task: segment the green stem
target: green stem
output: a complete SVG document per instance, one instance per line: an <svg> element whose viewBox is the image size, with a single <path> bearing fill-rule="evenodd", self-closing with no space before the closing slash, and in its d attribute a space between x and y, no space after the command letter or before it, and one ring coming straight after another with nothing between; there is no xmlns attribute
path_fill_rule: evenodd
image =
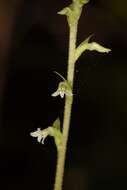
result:
<svg viewBox="0 0 127 190"><path fill-rule="evenodd" d="M62 144L60 148L58 149L57 162L56 174L55 181L54 190L62 190L63 179L65 163L66 156L67 144L69 132L70 123L71 119L71 113L73 101L73 97L67 96L66 97L65 102L64 113L63 126L63 130L62 134L63 134ZM75 22L74 24L70 26L69 46L69 52L68 65L67 76L67 80L73 89L74 78L75 62L75 56L76 44L77 32L77 28L78 22Z"/></svg>

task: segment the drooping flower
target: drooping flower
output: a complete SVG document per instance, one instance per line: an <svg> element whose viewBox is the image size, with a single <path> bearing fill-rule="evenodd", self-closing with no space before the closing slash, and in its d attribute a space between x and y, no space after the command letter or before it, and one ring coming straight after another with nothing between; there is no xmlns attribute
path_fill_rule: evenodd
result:
<svg viewBox="0 0 127 190"><path fill-rule="evenodd" d="M70 96L74 95L72 93L72 91L69 85L66 81L62 81L64 82L60 82L57 89L52 95L54 97L59 96L59 94L61 98L64 98L64 95Z"/></svg>

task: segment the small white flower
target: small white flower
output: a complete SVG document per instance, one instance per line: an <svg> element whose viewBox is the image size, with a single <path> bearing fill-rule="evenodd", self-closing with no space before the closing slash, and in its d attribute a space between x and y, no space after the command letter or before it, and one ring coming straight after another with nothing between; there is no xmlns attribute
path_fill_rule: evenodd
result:
<svg viewBox="0 0 127 190"><path fill-rule="evenodd" d="M58 118L53 122L52 126L47 127L46 129L42 130L39 128L37 128L37 130L33 132L32 132L29 134L33 137L37 137L37 141L40 143L44 144L44 141L45 139L48 135L53 137L57 148L58 150L61 146L62 140L62 134L60 128L60 119Z"/></svg>
<svg viewBox="0 0 127 190"><path fill-rule="evenodd" d="M68 81L62 81L64 82L60 82L58 86L57 91L56 91L51 95L54 97L58 96L59 94L61 98L62 98L65 96L63 95L72 96L73 95L72 92L71 88L67 82Z"/></svg>
<svg viewBox="0 0 127 190"><path fill-rule="evenodd" d="M36 128L38 129L34 132L32 132L29 134L33 137L37 137L37 140L40 144L40 141L43 145L44 143L45 138L49 135L52 136L54 135L54 131L52 127L49 127L43 130L40 130L40 128Z"/></svg>

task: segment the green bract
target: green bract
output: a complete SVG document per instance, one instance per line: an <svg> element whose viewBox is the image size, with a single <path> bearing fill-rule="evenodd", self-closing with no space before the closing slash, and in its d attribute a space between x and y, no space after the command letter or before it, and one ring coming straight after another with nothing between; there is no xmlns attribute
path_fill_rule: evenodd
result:
<svg viewBox="0 0 127 190"><path fill-rule="evenodd" d="M53 126L54 132L54 138L57 149L59 149L61 147L62 141L62 134L60 128L60 119L59 118L55 120L55 123L54 121L52 128Z"/></svg>

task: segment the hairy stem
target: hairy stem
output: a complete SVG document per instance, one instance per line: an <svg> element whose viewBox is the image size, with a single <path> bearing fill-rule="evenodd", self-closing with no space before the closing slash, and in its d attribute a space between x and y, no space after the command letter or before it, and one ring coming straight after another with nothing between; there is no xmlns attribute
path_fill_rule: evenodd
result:
<svg viewBox="0 0 127 190"><path fill-rule="evenodd" d="M55 181L54 190L62 190L63 177L64 173L65 162L66 156L67 144L69 132L70 123L71 119L71 113L73 101L73 95L72 97L68 96L66 96L65 101L64 113L63 126L63 130L62 134L63 134L62 144L60 148L58 150L57 161L56 176ZM75 22L74 24L70 26L69 44L68 62L67 79L73 90L74 77L75 63L75 56L76 44L77 32L77 28L78 22Z"/></svg>

